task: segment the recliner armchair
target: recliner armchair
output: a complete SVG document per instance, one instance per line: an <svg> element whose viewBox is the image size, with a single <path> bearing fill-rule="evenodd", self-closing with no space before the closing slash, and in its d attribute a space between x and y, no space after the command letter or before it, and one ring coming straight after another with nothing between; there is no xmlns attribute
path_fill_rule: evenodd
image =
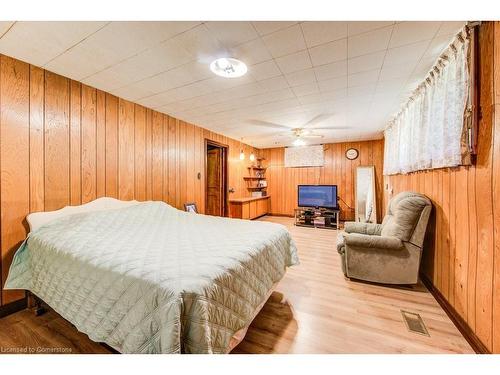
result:
<svg viewBox="0 0 500 375"><path fill-rule="evenodd" d="M346 277L387 284L417 284L425 233L432 207L430 200L422 194L411 192L402 192L392 198L382 224L378 224L354 222L346 222L344 232L339 233L337 244L337 249L341 257L342 269Z"/></svg>

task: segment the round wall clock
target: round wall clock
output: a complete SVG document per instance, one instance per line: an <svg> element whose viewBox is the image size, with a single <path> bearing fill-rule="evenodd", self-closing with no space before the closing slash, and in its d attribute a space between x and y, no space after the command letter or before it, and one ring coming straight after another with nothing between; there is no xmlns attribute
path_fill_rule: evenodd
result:
<svg viewBox="0 0 500 375"><path fill-rule="evenodd" d="M351 160L355 160L359 155L359 151L358 150L354 148L347 149L345 155L347 159Z"/></svg>

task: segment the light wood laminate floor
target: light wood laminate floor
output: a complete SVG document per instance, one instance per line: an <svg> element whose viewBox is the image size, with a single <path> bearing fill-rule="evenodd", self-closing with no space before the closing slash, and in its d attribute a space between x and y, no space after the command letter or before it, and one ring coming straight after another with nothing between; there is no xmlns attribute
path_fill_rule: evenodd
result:
<svg viewBox="0 0 500 375"><path fill-rule="evenodd" d="M280 217L265 217L261 220L281 223L288 227L298 247L301 264L291 268L251 325L243 342L234 349L232 353L473 353L472 349L435 300L422 284L409 288L388 287L346 280L343 276L340 266L340 260L335 248L337 231L297 227L293 226L293 219ZM0 319L0 348L22 348L34 348L44 352L59 351L75 353L102 353L109 352L105 347L93 342L54 312L50 311L40 317L35 317L32 312L25 310ZM431 337L408 332L401 316L401 309L421 314Z"/></svg>

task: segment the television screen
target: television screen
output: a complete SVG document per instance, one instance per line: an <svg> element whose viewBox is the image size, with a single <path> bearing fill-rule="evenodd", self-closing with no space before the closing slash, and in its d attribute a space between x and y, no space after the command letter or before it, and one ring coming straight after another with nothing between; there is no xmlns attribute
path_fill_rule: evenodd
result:
<svg viewBox="0 0 500 375"><path fill-rule="evenodd" d="M328 208L333 209L337 208L337 185L298 185L298 207L313 207Z"/></svg>

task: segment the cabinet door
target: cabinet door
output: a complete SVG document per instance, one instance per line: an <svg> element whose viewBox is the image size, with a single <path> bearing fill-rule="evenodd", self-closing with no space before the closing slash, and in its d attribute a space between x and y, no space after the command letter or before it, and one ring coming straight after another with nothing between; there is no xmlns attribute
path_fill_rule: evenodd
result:
<svg viewBox="0 0 500 375"><path fill-rule="evenodd" d="M242 204L230 203L229 207L230 209L230 217L233 218L242 218Z"/></svg>
<svg viewBox="0 0 500 375"><path fill-rule="evenodd" d="M262 216L266 214L267 212L267 199L257 200L257 216Z"/></svg>
<svg viewBox="0 0 500 375"><path fill-rule="evenodd" d="M250 201L249 203L249 207L250 219L257 217L257 201Z"/></svg>
<svg viewBox="0 0 500 375"><path fill-rule="evenodd" d="M249 203L245 203L241 204L242 213L241 216L242 219L250 219L250 207Z"/></svg>

